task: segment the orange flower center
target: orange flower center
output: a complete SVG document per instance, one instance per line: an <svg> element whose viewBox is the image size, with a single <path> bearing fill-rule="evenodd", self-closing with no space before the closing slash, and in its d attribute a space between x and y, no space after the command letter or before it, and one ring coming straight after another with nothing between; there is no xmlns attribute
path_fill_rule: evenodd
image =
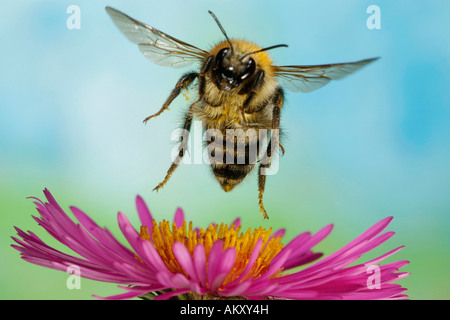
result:
<svg viewBox="0 0 450 320"><path fill-rule="evenodd" d="M217 241L223 241L223 250L231 247L236 249L236 258L232 268L222 284L223 286L238 278L246 268L258 240L262 238L262 244L257 258L249 272L240 281L251 278L257 278L267 271L273 258L279 253L283 246L281 242L281 236L277 237L271 237L272 229L266 230L261 227L257 229L253 229L249 228L245 233L240 232L241 226L236 227L234 223L230 226L222 223L219 225L212 224L206 229L193 230L192 221L187 227L186 220L179 229L174 222L172 223L164 220L158 224L154 219L151 235L147 227L142 226L140 230L140 235L142 239L150 241L159 254L169 270L175 273L182 273L189 278L188 274L181 266L175 257L172 250L173 245L176 241L183 243L193 258L194 247L199 244L203 245L205 249L206 261L208 261L210 251L213 245ZM273 277L277 276L281 270L279 270Z"/></svg>

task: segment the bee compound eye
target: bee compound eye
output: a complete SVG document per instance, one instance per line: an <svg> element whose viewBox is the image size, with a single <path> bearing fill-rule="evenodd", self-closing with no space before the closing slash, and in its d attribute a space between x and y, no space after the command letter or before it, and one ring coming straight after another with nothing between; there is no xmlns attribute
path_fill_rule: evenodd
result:
<svg viewBox="0 0 450 320"><path fill-rule="evenodd" d="M253 58L250 58L248 61L247 65L246 67L247 71L251 71L251 73L254 71L255 67L255 62Z"/></svg>
<svg viewBox="0 0 450 320"><path fill-rule="evenodd" d="M220 65L221 64L222 64L225 57L229 51L229 48L227 47L222 49L218 52L218 53L216 57L216 58Z"/></svg>
<svg viewBox="0 0 450 320"><path fill-rule="evenodd" d="M245 79L252 74L253 74L256 68L256 64L253 58L250 58L247 63L244 74L241 76L241 80L243 80Z"/></svg>

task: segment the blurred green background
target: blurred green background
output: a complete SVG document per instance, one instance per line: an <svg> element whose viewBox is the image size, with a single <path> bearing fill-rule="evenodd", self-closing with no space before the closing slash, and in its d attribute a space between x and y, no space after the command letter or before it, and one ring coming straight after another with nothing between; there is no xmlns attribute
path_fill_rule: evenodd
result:
<svg viewBox="0 0 450 320"><path fill-rule="evenodd" d="M328 255L386 216L395 216L388 229L396 232L395 236L360 261L379 255L401 245L407 246L388 261L407 259L412 262L401 270L413 273L401 282L412 299L446 299L450 297L449 287L450 129L449 68L450 44L449 1L331 1L235 1L99 1L78 0L76 4L81 10L81 29L69 30L66 25L69 15L66 10L73 2L63 1L3 0L0 5L0 65L0 299L90 299L92 294L111 295L123 292L114 285L82 279L80 290L68 290L66 284L67 274L33 265L21 260L18 252L11 248L14 226L33 231L49 244L63 249L40 228L30 216L37 213L29 196L43 197L42 190L48 187L64 209L76 205L123 240L116 222L116 213L121 210L138 226L134 200L137 193L144 197L156 219L171 219L177 207L182 207L187 218L202 227L213 221L231 222L238 215L245 227L287 228L285 241L306 230L314 232L332 222L335 230L316 248ZM182 165L175 173L165 188L157 193L152 191L170 166L173 143L170 138L187 106L183 96L176 100L169 111L145 125L141 121L159 109L181 74L189 69L172 69L153 65L119 32L105 12L105 5L112 6L177 38L207 50L224 38L206 10L215 12L230 37L246 38L264 47L285 42L290 47L270 51L276 65L346 62L378 56L383 58L355 74L310 94L288 93L282 116L282 125L286 132L285 155L280 161L279 173L267 179L265 202L271 220L263 221L258 209L256 173L230 193L223 193L207 165ZM375 3L381 8L381 30L371 30L366 27L367 7Z"/></svg>

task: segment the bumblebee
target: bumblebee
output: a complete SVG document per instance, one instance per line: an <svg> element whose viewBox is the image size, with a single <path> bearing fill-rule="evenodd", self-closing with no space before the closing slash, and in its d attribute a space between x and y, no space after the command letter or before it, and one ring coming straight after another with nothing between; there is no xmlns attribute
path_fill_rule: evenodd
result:
<svg viewBox="0 0 450 320"><path fill-rule="evenodd" d="M275 66L267 51L288 45L280 44L263 48L247 40L230 39L216 16L209 11L225 38L210 50L206 51L177 39L110 7L106 7L107 12L117 26L131 42L136 43L144 56L154 63L162 66L177 67L185 67L195 63L200 63L200 69L196 72L185 73L178 81L159 111L145 119L145 123L167 110L176 97L184 90L196 87L198 97L189 107L184 117L183 129L188 133L191 128L194 117L201 120L204 131L215 133L207 141L212 171L224 191L228 192L243 181L258 163L258 195L260 211L264 218L269 218L263 203L266 173L279 149L284 155L284 149L280 142L280 116L284 101L285 89L297 92L310 92L320 88L332 80L338 80L370 63L378 58L367 59L356 62L306 66L297 65L289 66ZM177 156L170 167L163 181L158 184L154 190L158 190L166 184L186 153L187 145L187 136L181 138Z"/></svg>

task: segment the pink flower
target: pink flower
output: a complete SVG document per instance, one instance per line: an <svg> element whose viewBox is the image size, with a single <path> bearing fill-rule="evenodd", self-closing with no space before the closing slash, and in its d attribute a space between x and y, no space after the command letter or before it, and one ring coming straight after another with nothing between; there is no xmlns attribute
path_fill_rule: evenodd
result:
<svg viewBox="0 0 450 320"><path fill-rule="evenodd" d="M382 232L393 218L389 217L377 223L338 251L298 271L289 271L294 268L308 264L320 258L323 254L312 252L312 248L329 234L333 226L329 225L312 235L308 232L300 234L286 245L281 242L285 230L274 232L261 228L241 232L240 219L235 220L230 226L223 224L212 224L205 229L194 229L192 223L185 222L182 210L177 209L173 223L164 220L157 224L141 196L136 198L137 211L142 225L138 233L123 213L118 213L119 226L131 249L121 243L106 229L100 227L82 211L74 206L70 208L79 223L74 222L60 207L48 190L44 190L48 203L37 200L36 204L40 217L33 217L50 235L82 257L76 257L59 251L47 245L31 231L27 233L16 227L20 239L12 237L19 244L12 247L20 251L23 259L34 264L66 272L68 267L75 266L79 269L81 277L126 285L120 287L127 292L105 299L127 299L136 297L162 299L178 296L189 299L227 299L231 298L252 299L395 299L406 298L405 288L393 283L409 274L397 271L409 262L403 261L380 264L383 260L399 251L402 247L397 248L375 259L359 264L353 264L359 257L377 247L391 237L395 232Z"/></svg>

